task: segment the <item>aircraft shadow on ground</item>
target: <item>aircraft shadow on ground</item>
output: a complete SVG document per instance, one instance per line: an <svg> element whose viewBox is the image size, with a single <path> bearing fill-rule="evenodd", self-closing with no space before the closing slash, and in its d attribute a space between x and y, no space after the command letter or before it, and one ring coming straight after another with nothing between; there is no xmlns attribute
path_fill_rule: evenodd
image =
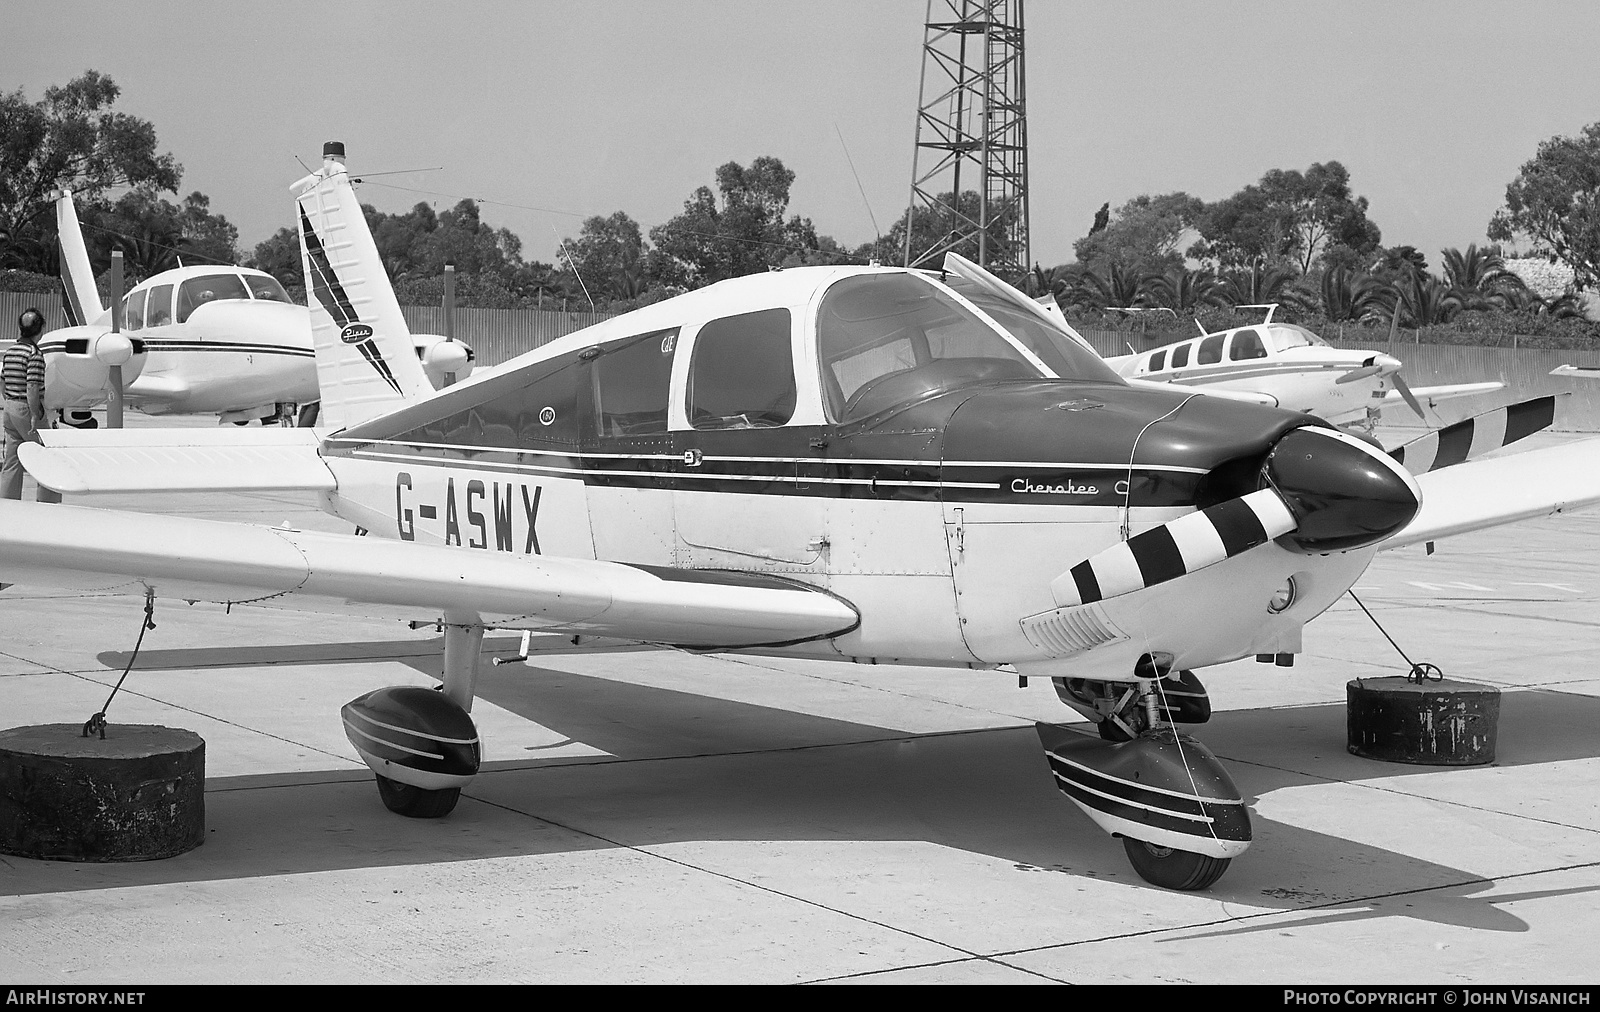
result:
<svg viewBox="0 0 1600 1012"><path fill-rule="evenodd" d="M1000 859L1019 872L1110 880L1147 889L1126 864L1120 843L1104 835L1055 790L1032 726L925 735L583 675L513 666L485 671L478 683L481 697L616 758L559 763L495 762L485 768L449 819L409 820L385 812L369 779L338 771L265 787L259 777L221 778L208 782L208 845L175 859L141 864L79 865L1 858L15 873L0 876L0 896L36 893L703 842L818 841L837 844L918 841ZM1589 886L1480 897L1493 884L1473 872L1254 815L1257 843L1208 894L1213 898L1273 911L1304 911L1303 925L1398 915L1487 930L1525 931L1528 925L1500 903L1598 890ZM1440 772L1440 768L1375 763L1345 754L1342 705L1222 712L1199 734L1226 762L1249 801L1283 788ZM1508 694L1502 726L1502 765L1525 765L1600 755L1592 732L1600 699L1547 692ZM804 872L821 880L839 872L827 863Z"/></svg>

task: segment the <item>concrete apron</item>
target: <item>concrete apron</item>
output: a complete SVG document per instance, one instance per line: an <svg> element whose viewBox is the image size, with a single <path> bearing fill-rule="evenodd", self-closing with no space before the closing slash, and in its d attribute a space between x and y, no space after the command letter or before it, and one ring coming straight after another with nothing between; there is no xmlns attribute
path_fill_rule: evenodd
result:
<svg viewBox="0 0 1600 1012"><path fill-rule="evenodd" d="M620 649L563 652L548 641L534 666L486 667L475 712L486 743L487 767L446 820L410 821L388 813L339 728L338 705L380 684L430 684L440 662L436 637L387 622L332 622L266 610L166 607L109 719L189 727L207 739L207 843L182 857L139 865L67 865L7 857L0 865L0 978L49 982L420 981L1169 981L1576 982L1592 978L1588 941L1600 925L1600 808L1594 804L1600 688L1590 660L1600 651L1600 517L1583 515L1516 526L1379 557L1356 591L1412 657L1505 690L1496 764L1466 769L1395 766L1345 752L1344 685L1351 677L1400 673L1400 659L1356 607L1345 601L1307 627L1306 650L1292 670L1241 662L1200 672L1220 713L1195 731L1226 764L1251 805L1257 843L1206 894L1165 893L1138 880L1121 851L1054 790L1030 722L1070 717L1042 680L1020 690L1009 675L871 668ZM137 600L16 595L0 612L0 712L6 725L81 720L100 707L137 632ZM185 511L303 521L304 505L222 495L187 501ZM514 654L516 638L491 633L485 652Z"/></svg>

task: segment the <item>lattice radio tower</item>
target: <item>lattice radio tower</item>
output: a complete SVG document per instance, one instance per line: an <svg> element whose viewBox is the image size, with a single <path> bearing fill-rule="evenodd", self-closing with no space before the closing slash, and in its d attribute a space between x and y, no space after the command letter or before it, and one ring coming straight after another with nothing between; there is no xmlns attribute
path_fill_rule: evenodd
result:
<svg viewBox="0 0 1600 1012"><path fill-rule="evenodd" d="M928 0L909 213L903 262L907 266L937 266L948 249L963 253L1002 276L1016 277L1030 268L1024 65L1024 0ZM977 200L961 200L963 189L976 191Z"/></svg>

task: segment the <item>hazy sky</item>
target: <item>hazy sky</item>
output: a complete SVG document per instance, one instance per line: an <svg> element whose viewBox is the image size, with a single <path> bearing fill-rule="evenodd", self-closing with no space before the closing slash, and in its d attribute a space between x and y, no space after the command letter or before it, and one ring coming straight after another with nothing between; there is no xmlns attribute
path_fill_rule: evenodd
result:
<svg viewBox="0 0 1600 1012"><path fill-rule="evenodd" d="M288 188L329 138L346 141L353 172L443 165L443 170L381 177L361 187L362 200L394 212L426 199L446 208L464 194L548 211L486 205L483 217L520 234L529 258L552 260L556 233L575 235L584 216L625 210L647 228L668 219L721 162L774 154L798 174L790 207L848 246L874 237L867 205L885 229L903 211L909 186L925 0L663 0L169 3L96 0L16 0L6 5L7 44L0 85L33 99L91 67L111 75L123 90L118 109L149 119L185 169L183 191L202 190L239 229L246 250L292 219ZM1034 259L1065 262L1102 202L1180 189L1214 201L1276 169L1341 160L1389 244L1415 244L1437 270L1439 248L1479 242L1510 181L1542 140L1600 120L1600 3L1365 0L1252 2L1032 0L1027 6L1027 90ZM859 173L867 204L852 177L840 134Z"/></svg>

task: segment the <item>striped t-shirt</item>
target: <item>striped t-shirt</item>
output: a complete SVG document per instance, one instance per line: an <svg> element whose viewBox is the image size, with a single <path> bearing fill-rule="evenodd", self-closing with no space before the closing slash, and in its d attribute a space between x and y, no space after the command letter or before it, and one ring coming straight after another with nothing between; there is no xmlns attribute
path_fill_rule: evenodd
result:
<svg viewBox="0 0 1600 1012"><path fill-rule="evenodd" d="M29 384L38 384L42 390L45 379L45 362L43 353L36 346L18 341L5 351L0 361L0 384L5 398L11 400L23 400L27 398Z"/></svg>

